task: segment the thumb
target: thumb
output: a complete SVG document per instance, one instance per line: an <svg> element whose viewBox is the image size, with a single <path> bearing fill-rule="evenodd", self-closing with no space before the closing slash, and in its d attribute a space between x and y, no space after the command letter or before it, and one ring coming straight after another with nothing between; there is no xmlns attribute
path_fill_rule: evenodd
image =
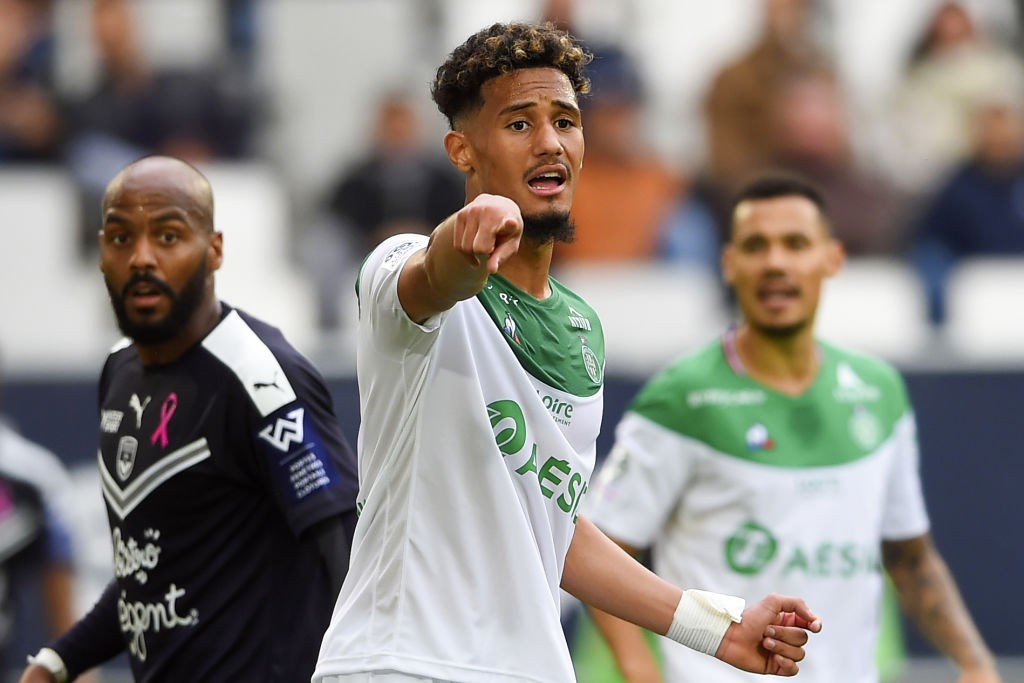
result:
<svg viewBox="0 0 1024 683"><path fill-rule="evenodd" d="M779 616L776 623L786 626L795 626L807 629L813 632L819 632L822 627L821 618L812 612L803 599L790 596L772 596L772 604Z"/></svg>

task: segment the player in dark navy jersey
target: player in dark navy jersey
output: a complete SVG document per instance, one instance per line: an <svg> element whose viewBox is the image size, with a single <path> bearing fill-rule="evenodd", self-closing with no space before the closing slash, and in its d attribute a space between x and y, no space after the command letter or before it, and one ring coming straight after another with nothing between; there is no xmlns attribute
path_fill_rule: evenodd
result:
<svg viewBox="0 0 1024 683"><path fill-rule="evenodd" d="M149 156L125 168L106 189L100 238L100 264L120 328L129 338L110 353L99 380L100 432L98 463L111 531L115 577L90 613L36 656L23 675L23 683L69 679L127 649L136 681L308 681L347 565L355 514L357 475L354 457L341 432L323 378L276 329L216 299L213 275L222 262L222 237L212 226L213 204L211 186L195 168L175 159Z"/></svg>

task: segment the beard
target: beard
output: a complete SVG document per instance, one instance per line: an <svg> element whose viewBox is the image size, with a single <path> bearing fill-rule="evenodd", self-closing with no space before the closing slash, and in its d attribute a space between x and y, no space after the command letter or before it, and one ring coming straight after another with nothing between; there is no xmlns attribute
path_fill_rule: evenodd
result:
<svg viewBox="0 0 1024 683"><path fill-rule="evenodd" d="M575 226L568 213L547 213L536 215L523 215L523 222L524 226L523 233L524 237L539 244L545 244L551 242L571 243L574 238Z"/></svg>
<svg viewBox="0 0 1024 683"><path fill-rule="evenodd" d="M764 336L772 339L783 340L792 338L808 327L810 321L805 319L797 322L786 325L766 325L750 321L748 321L751 327Z"/></svg>
<svg viewBox="0 0 1024 683"><path fill-rule="evenodd" d="M120 331L140 346L150 346L167 342L179 334L189 322L201 304L205 291L206 270L207 260L205 256L179 293L175 293L169 284L147 273L138 274L132 277L119 294L116 292L109 281L104 279ZM130 288L140 283L147 283L158 289L171 300L171 310L161 319L149 322L139 322L131 319L127 313L125 301Z"/></svg>

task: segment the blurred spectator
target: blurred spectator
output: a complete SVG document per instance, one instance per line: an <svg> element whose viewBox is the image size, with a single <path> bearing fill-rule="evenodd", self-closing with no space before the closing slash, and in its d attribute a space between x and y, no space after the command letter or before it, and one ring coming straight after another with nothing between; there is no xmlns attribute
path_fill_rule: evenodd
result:
<svg viewBox="0 0 1024 683"><path fill-rule="evenodd" d="M577 39L583 39L576 21L576 0L545 0L539 20L541 22L550 22L558 28L567 32Z"/></svg>
<svg viewBox="0 0 1024 683"><path fill-rule="evenodd" d="M926 192L970 153L972 134L972 117L978 102L994 93L1024 90L1024 65L1013 49L984 34L963 5L957 2L942 2L932 15L911 54L905 77L896 95L893 120L898 142L889 161L895 179L914 192Z"/></svg>
<svg viewBox="0 0 1024 683"><path fill-rule="evenodd" d="M633 61L619 48L608 45L591 45L597 57L587 70L592 82L591 95L581 101L587 137L586 159L573 206L573 218L581 227L572 243L561 245L555 250L558 261L631 261L668 257L714 267L718 245L710 215L695 203L688 202L685 196L686 182L659 158L642 135L645 95L642 79Z"/></svg>
<svg viewBox="0 0 1024 683"><path fill-rule="evenodd" d="M65 510L72 492L70 477L60 460L50 452L20 435L0 413L0 680L5 670L24 665L24 652L7 652L9 643L30 624L39 624L51 636L63 632L75 619L73 595L73 563L69 514ZM4 654L10 654L9 661L4 661Z"/></svg>
<svg viewBox="0 0 1024 683"><path fill-rule="evenodd" d="M57 158L62 130L62 116L53 91L53 53L52 0L0 0L0 163L24 161L52 161Z"/></svg>
<svg viewBox="0 0 1024 683"><path fill-rule="evenodd" d="M925 207L913 251L913 258L924 280L929 297L930 315L934 323L941 323L945 316L945 288L948 275L960 259L971 256L1024 255L1024 98L1024 92L1006 92L1004 98L989 100L976 107L974 123L974 151L971 157L956 168L949 179Z"/></svg>
<svg viewBox="0 0 1024 683"><path fill-rule="evenodd" d="M826 63L827 59L816 43L811 27L813 0L763 0L764 11L762 33L756 45L738 60L728 65L714 77L704 103L708 140L708 171L711 182L722 190L727 205L735 190L764 168L775 157L776 147L773 126L773 109L778 100L779 91L788 75Z"/></svg>
<svg viewBox="0 0 1024 683"><path fill-rule="evenodd" d="M905 216L905 202L885 180L858 164L852 149L844 97L835 75L825 68L790 75L780 84L774 109L775 123L771 135L775 141L774 165L814 180L829 206L833 234L841 241L848 255L895 254L905 250L908 237Z"/></svg>
<svg viewBox="0 0 1024 683"><path fill-rule="evenodd" d="M389 92L379 101L373 118L369 146L361 158L344 168L328 192L325 204L326 224L315 227L306 237L303 258L317 283L320 327L329 330L340 325L338 305L339 293L349 287L347 268L353 260L356 264L379 242L394 234L411 232L428 234L445 218L463 206L465 195L463 180L447 160L434 151L423 134L423 123L413 95L403 92Z"/></svg>
<svg viewBox="0 0 1024 683"><path fill-rule="evenodd" d="M90 211L98 204L107 180L126 164L145 154L160 153L199 163L213 159L236 159L250 155L252 139L259 121L259 110L251 93L230 77L236 72L213 63L201 68L156 68L148 62L131 0L93 0L91 20L93 40L101 65L101 77L98 87L79 101L71 103L71 136L68 147L70 165L86 195L83 199ZM95 230L90 227L86 231L91 247Z"/></svg>
<svg viewBox="0 0 1024 683"><path fill-rule="evenodd" d="M428 234L445 218L463 206L465 193L461 178L452 171L451 165L427 147L415 102L406 94L392 93L385 96L378 105L374 121L370 148L364 156L344 171L330 192L328 209L338 226L354 239L360 256L391 235L408 232Z"/></svg>

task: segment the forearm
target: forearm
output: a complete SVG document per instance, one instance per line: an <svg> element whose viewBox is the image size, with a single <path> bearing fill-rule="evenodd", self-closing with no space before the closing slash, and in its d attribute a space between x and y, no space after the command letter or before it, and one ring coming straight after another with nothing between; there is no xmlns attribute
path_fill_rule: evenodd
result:
<svg viewBox="0 0 1024 683"><path fill-rule="evenodd" d="M456 222L456 215L452 215L440 224L432 234L425 255L424 267L426 276L434 291L450 300L452 306L459 301L475 296L484 286L489 275L486 258L472 255L472 243L461 245Z"/></svg>
<svg viewBox="0 0 1024 683"><path fill-rule="evenodd" d="M120 589L115 581L111 581L90 611L61 636L48 645L61 656L69 672L71 681L76 676L114 657L124 649L124 642L120 631L117 602Z"/></svg>
<svg viewBox="0 0 1024 683"><path fill-rule="evenodd" d="M477 263L455 247L455 216L453 215L436 228L432 234L426 250L409 258L400 276L399 285L399 297L403 307L412 320L421 323L432 316L451 308L460 301L472 297L482 289L488 276L486 263Z"/></svg>
<svg viewBox="0 0 1024 683"><path fill-rule="evenodd" d="M665 581L646 568L607 537L588 520L581 516L577 522L575 534L567 555L561 583L562 587L588 605L662 635L667 632L682 594L681 589Z"/></svg>
<svg viewBox="0 0 1024 683"><path fill-rule="evenodd" d="M885 543L883 549L884 563L896 589L904 612L922 634L936 649L955 661L961 670L994 669L994 657L985 644L973 621L948 568L929 538L925 536L907 541Z"/></svg>
<svg viewBox="0 0 1024 683"><path fill-rule="evenodd" d="M73 582L74 576L71 567L61 563L50 564L45 572L42 581L42 589L47 612L49 631L50 635L55 637L71 628L75 621L73 605Z"/></svg>

